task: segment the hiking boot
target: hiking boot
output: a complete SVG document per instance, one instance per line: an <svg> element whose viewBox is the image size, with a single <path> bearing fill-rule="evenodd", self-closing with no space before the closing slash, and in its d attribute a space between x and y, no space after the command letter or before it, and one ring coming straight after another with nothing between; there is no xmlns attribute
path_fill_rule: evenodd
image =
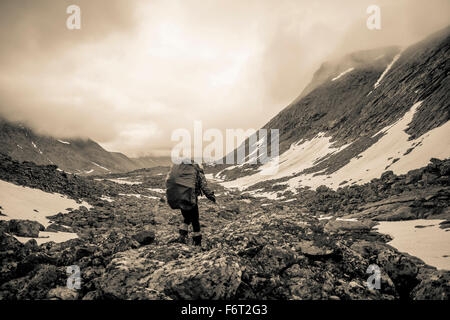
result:
<svg viewBox="0 0 450 320"><path fill-rule="evenodd" d="M187 244L187 241L188 231L184 230L181 230L180 228L179 232L180 236L179 234L178 242L185 244Z"/></svg>
<svg viewBox="0 0 450 320"><path fill-rule="evenodd" d="M195 246L201 246L202 236L203 235L197 235L199 236L194 236L193 238L193 242Z"/></svg>

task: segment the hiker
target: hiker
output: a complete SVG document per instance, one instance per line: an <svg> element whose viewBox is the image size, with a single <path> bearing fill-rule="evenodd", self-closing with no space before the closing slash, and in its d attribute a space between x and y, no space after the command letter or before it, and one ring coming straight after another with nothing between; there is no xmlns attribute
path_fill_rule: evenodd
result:
<svg viewBox="0 0 450 320"><path fill-rule="evenodd" d="M208 187L202 166L190 160L181 163L172 165L166 180L166 189L167 201L172 209L180 209L183 217L183 221L179 230L180 235L179 240L182 243L187 243L189 225L192 224L193 230L193 241L195 246L201 246L202 235L200 229L198 202L198 196L204 195L215 204L216 200L213 191Z"/></svg>

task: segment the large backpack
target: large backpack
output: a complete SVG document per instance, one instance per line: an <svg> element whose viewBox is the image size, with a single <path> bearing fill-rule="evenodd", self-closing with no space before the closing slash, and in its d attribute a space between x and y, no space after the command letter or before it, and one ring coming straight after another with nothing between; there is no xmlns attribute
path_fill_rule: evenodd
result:
<svg viewBox="0 0 450 320"><path fill-rule="evenodd" d="M180 164L174 164L171 169L169 176L166 182L166 193L169 206L173 209L191 210L197 203L197 197L195 191L197 175L197 170L194 165L182 163Z"/></svg>

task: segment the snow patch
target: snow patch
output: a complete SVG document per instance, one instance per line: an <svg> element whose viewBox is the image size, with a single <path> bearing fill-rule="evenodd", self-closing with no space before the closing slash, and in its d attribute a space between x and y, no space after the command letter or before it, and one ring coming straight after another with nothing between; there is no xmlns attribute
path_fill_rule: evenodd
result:
<svg viewBox="0 0 450 320"><path fill-rule="evenodd" d="M59 213L67 213L66 208L79 208L80 206L84 206L88 209L92 207L86 202L78 203L64 195L56 193L48 193L38 189L20 186L1 180L0 181L0 203L3 208L2 211L6 216L0 216L0 220L9 220L13 219L32 220L37 221L45 226L49 226L49 220L45 217Z"/></svg>
<svg viewBox="0 0 450 320"><path fill-rule="evenodd" d="M439 269L450 270L450 233L439 227L439 224L445 220L432 220L418 219L420 220L398 221L384 221L376 226L378 232L390 235L393 239L389 244L402 252L406 252L411 255L418 257L426 263ZM415 228L421 225L427 225L427 228Z"/></svg>
<svg viewBox="0 0 450 320"><path fill-rule="evenodd" d="M418 102L400 119L392 125L386 127L378 132L385 134L378 141L356 157L351 159L349 163L337 171L327 176L309 174L292 178L288 182L289 189L294 192L296 187L303 186L307 186L315 188L321 185L326 185L336 190L342 182L348 181L341 186L348 185L349 181L356 181L359 184L364 184L375 178L379 178L384 171L391 170L397 175L406 173L411 170L426 166L431 158L435 158L444 159L450 156L450 121L428 132L422 136L413 140L409 140L409 135L405 132L413 118L414 114L422 102ZM405 153L414 146L413 150L405 155ZM395 163L393 159L398 159Z"/></svg>
<svg viewBox="0 0 450 320"><path fill-rule="evenodd" d="M91 163L106 171L111 171L109 169L100 165L96 163L91 161Z"/></svg>
<svg viewBox="0 0 450 320"><path fill-rule="evenodd" d="M141 198L155 199L159 199L159 198L154 196L150 196L138 194L127 194L119 193L120 196L132 196L140 199Z"/></svg>
<svg viewBox="0 0 450 320"><path fill-rule="evenodd" d="M325 137L325 133L321 132L311 140L303 140L291 145L289 149L278 157L270 161L259 168L260 172L234 180L221 183L224 187L230 188L237 188L241 190L259 182L267 180L277 179L295 174L315 165L319 160L327 156L345 149L349 145L345 145L340 147L333 147L333 145L330 141L332 137ZM272 175L264 175L260 173L275 167L277 160L279 164L278 171Z"/></svg>
<svg viewBox="0 0 450 320"><path fill-rule="evenodd" d="M283 196L278 196L278 192L263 192L263 189L255 189L257 190L253 190L244 192L242 192L248 194L254 197L261 198L266 198L272 200L281 200L286 198Z"/></svg>
<svg viewBox="0 0 450 320"><path fill-rule="evenodd" d="M334 78L330 80L332 81L336 81L337 80L346 74L354 70L354 68L352 67L344 71Z"/></svg>
<svg viewBox="0 0 450 320"><path fill-rule="evenodd" d="M401 54L399 53L394 57L392 61L386 68L379 78L376 82L374 86L375 90L378 87L385 76L389 71L398 59L400 58Z"/></svg>
<svg viewBox="0 0 450 320"><path fill-rule="evenodd" d="M36 144L32 141L33 142L31 142L33 147L38 150L39 153L42 154L44 153L38 148Z"/></svg>
<svg viewBox="0 0 450 320"><path fill-rule="evenodd" d="M354 222L359 221L355 218L338 218L335 220L339 221Z"/></svg>
<svg viewBox="0 0 450 320"><path fill-rule="evenodd" d="M147 190L152 191L159 193L165 193L165 190L164 190L160 188L146 188Z"/></svg>
<svg viewBox="0 0 450 320"><path fill-rule="evenodd" d="M111 202L115 201L111 198L111 197L103 195L102 196L100 199L104 201Z"/></svg>
<svg viewBox="0 0 450 320"><path fill-rule="evenodd" d="M39 238L21 237L12 235L22 243L26 243L28 241L32 239L36 240L37 244L40 245L44 243L51 242L59 243L78 238L77 234L76 233L66 232L48 232L43 231L39 232Z"/></svg>
<svg viewBox="0 0 450 320"><path fill-rule="evenodd" d="M392 170L396 175L404 174L411 170L426 166L431 158L444 159L450 157L450 121L429 131L417 139L408 140L410 136L405 132L422 102L421 101L414 104L408 112L393 124L385 127L375 135L384 134L379 140L344 166L333 173L325 175L323 171L307 174L302 174L291 178L285 182L277 183L281 185L287 185L287 189L296 194L299 187L310 187L315 189L321 185L325 185L335 190L341 186L345 186L351 183L364 184L375 178L379 178L385 170ZM263 175L259 173L220 183L225 187L242 190L262 181L277 179L294 175L319 163L322 158L345 149L348 145L336 149L330 142L331 138L322 133L312 139L291 145L290 149L280 155L278 172L273 175ZM264 168L271 163L261 166L260 170Z"/></svg>
<svg viewBox="0 0 450 320"><path fill-rule="evenodd" d="M119 178L117 179L105 179L119 184L133 185L140 184L142 184L142 182L133 181L123 180L126 178Z"/></svg>
<svg viewBox="0 0 450 320"><path fill-rule="evenodd" d="M63 144L71 145L69 144L71 143L66 141L60 140L58 139L57 141Z"/></svg>
<svg viewBox="0 0 450 320"><path fill-rule="evenodd" d="M207 174L205 174L205 178L212 181L219 182L224 180L222 179L219 177L216 176L218 175L215 176L211 173Z"/></svg>

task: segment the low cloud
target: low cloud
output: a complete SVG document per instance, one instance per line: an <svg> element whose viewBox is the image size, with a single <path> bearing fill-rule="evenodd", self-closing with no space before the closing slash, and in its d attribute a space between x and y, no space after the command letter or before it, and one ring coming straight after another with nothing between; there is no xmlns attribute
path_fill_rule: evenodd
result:
<svg viewBox="0 0 450 320"><path fill-rule="evenodd" d="M168 154L175 143L170 141L171 132L177 128L193 129L193 120L202 120L204 129L259 128L299 95L322 62L351 51L395 44L407 45L448 24L450 8L447 0L430 1L426 4L419 0L383 1L304 1L294 0L272 1L140 1L103 0L89 1L15 1L3 0L0 4L0 69L0 115L10 120L24 122L39 132L60 137L90 137L110 150L124 152L131 156L151 154ZM66 7L71 4L79 5L82 11L82 30L70 31L65 27ZM366 7L378 3L382 9L382 31L369 31L366 27Z"/></svg>

